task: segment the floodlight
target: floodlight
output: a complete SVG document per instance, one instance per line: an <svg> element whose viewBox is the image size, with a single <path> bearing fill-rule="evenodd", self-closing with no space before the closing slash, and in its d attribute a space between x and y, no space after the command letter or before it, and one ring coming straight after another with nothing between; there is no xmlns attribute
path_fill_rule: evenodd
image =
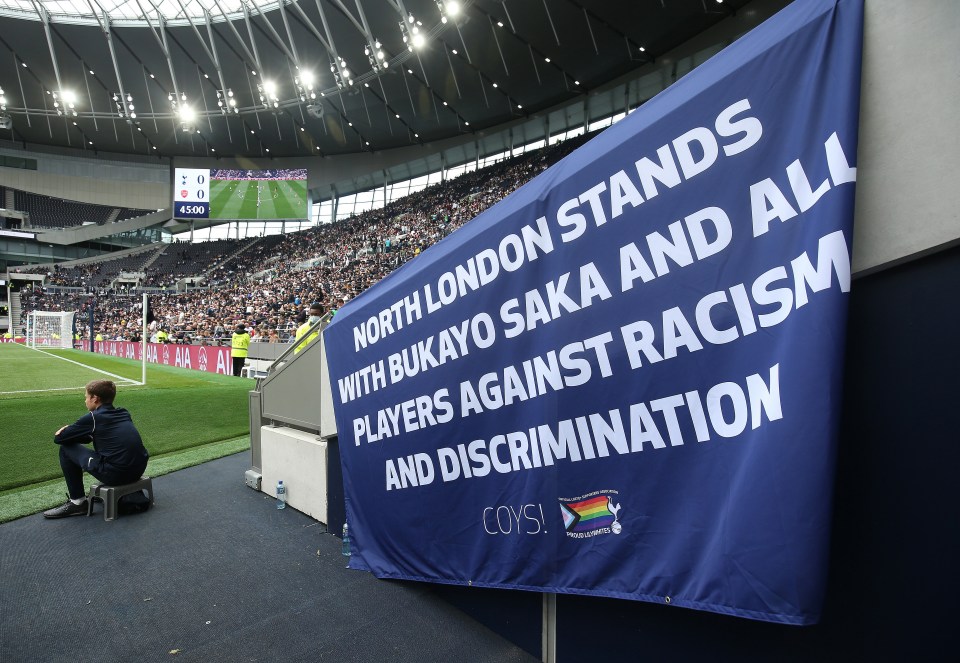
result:
<svg viewBox="0 0 960 663"><path fill-rule="evenodd" d="M455 0L437 0L436 3L441 14L441 22L445 24L448 22L448 18L455 18L460 12L460 4Z"/></svg>

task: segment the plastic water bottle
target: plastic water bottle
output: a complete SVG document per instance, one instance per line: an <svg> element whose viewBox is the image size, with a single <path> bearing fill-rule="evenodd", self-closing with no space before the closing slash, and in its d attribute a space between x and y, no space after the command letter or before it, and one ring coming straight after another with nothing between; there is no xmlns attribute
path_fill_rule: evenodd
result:
<svg viewBox="0 0 960 663"><path fill-rule="evenodd" d="M348 525L347 523L344 523L342 534L342 554L347 557L351 556L350 539Z"/></svg>
<svg viewBox="0 0 960 663"><path fill-rule="evenodd" d="M284 485L282 480L280 480L277 485L276 492L277 501L276 502L276 509L284 509L286 505L286 489Z"/></svg>

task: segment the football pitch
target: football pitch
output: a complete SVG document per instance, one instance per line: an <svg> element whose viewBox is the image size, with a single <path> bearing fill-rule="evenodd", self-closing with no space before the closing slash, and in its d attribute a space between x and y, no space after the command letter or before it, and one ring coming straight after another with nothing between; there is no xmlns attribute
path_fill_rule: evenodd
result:
<svg viewBox="0 0 960 663"><path fill-rule="evenodd" d="M73 350L33 350L19 344L0 343L0 445L4 460L0 465L0 523L62 503L65 487L52 434L62 426L73 422L85 413L84 384L95 379L113 379L118 388L115 406L128 409L152 457L146 473L153 476L249 448L248 393L252 385L250 380L192 370L148 364L146 386L137 385L142 375L141 362Z"/></svg>
<svg viewBox="0 0 960 663"><path fill-rule="evenodd" d="M210 180L210 219L247 219L251 220L286 219L307 219L307 193L305 180Z"/></svg>

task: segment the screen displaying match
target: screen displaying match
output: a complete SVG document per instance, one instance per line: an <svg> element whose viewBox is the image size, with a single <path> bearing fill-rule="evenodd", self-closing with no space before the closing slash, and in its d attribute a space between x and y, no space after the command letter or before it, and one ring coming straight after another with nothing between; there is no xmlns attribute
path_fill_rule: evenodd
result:
<svg viewBox="0 0 960 663"><path fill-rule="evenodd" d="M308 202L307 187L307 169L242 170L238 169L197 169L175 168L173 198L174 219L264 220L306 219Z"/></svg>

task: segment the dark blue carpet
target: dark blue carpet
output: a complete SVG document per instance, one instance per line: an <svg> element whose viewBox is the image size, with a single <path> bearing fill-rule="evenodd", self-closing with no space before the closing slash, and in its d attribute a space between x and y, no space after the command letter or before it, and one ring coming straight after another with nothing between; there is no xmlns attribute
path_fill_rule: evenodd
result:
<svg viewBox="0 0 960 663"><path fill-rule="evenodd" d="M153 479L157 505L147 513L104 522L99 503L94 516L48 521L37 515L0 525L0 659L5 663L33 662L230 661L379 661L536 661L530 655L437 598L426 584L380 581L368 573L346 570L338 539L326 533L323 525L290 508L278 512L272 499L243 485L243 471L249 467L248 454L240 454Z"/></svg>

